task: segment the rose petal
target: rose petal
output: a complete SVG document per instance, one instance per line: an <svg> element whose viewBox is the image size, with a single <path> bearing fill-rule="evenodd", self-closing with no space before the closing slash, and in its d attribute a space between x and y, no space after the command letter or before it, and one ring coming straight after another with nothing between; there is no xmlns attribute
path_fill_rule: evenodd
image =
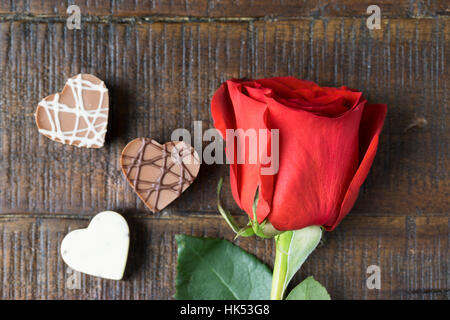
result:
<svg viewBox="0 0 450 320"><path fill-rule="evenodd" d="M374 159L377 149L379 137L387 111L387 106L383 104L371 104L365 106L360 125L360 152L362 159L358 169L349 186L341 206L339 214L336 219L326 223L325 228L330 231L336 227L352 208L358 196L359 190L367 176Z"/></svg>
<svg viewBox="0 0 450 320"><path fill-rule="evenodd" d="M264 88L270 88L273 92L272 96L281 103L293 107L310 111L322 116L337 117L359 104L362 98L362 94L347 87L336 88L326 87L321 87L310 81L301 80L291 77L278 77L280 78L261 79L255 81Z"/></svg>
<svg viewBox="0 0 450 320"><path fill-rule="evenodd" d="M257 213L258 220L261 222L265 219L270 210L270 206L273 188L273 182L274 176L265 176L261 178L260 174L261 170L261 163L258 155L262 151L257 149L256 161L253 165L249 163L250 145L244 142L246 138L241 136L234 138L235 151L232 155L228 146L231 141L227 137L225 130L239 128L245 132L248 130L255 130L257 138L259 134L259 129L268 129L266 124L267 116L267 105L249 97L242 92L243 86L240 82L232 81L228 81L216 93L213 98L212 105L212 113L215 127L219 129L222 135L227 142L227 158L232 162L230 165L230 180L233 196L239 206L253 218L252 209L254 196L258 187L260 192ZM240 146L240 152L247 156L245 165L237 163L237 153ZM270 144L270 135L268 142ZM229 97L229 101L225 96ZM237 143L239 139L241 143Z"/></svg>
<svg viewBox="0 0 450 320"><path fill-rule="evenodd" d="M322 225L338 214L342 200L359 162L358 144L359 136L358 131L361 114L364 108L365 100L353 110L337 118L320 117L312 113L290 108L280 104L273 99L269 104L271 128L280 128L280 168L275 184L271 211L268 218L277 230L289 230L298 229L311 225Z"/></svg>
<svg viewBox="0 0 450 320"><path fill-rule="evenodd" d="M212 117L214 121L214 126L221 134L225 140L226 130L228 128L236 128L233 106L229 95L227 83L223 83L213 96L211 104L211 111Z"/></svg>

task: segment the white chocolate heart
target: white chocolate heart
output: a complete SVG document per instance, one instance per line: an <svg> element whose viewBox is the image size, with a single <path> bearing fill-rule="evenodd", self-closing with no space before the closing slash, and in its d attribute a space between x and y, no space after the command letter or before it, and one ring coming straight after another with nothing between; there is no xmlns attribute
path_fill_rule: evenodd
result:
<svg viewBox="0 0 450 320"><path fill-rule="evenodd" d="M77 271L87 274L103 278L117 280L122 279L125 270L129 246L129 229L126 220L118 213L111 211L104 211L96 215L91 221L87 228L75 230L66 235L61 244L61 254L64 261L68 266Z"/></svg>

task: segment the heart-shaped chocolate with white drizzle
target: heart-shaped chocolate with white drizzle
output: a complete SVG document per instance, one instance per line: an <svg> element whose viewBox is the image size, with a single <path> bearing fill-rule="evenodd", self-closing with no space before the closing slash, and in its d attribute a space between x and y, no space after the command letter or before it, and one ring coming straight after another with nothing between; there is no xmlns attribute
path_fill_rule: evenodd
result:
<svg viewBox="0 0 450 320"><path fill-rule="evenodd" d="M146 138L137 138L128 143L121 153L120 164L121 168L128 181L138 195L152 212L158 212L164 208L181 195L181 193L189 187L197 176L200 166L199 156L193 147L184 142L176 141L169 142L162 145L152 139Z"/></svg>
<svg viewBox="0 0 450 320"><path fill-rule="evenodd" d="M90 74L79 74L69 79L68 79L61 93L53 94L43 99L38 105L35 115L36 122L39 132L50 139L61 143L90 148L99 148L103 146L107 128L109 104L108 90L102 80Z"/></svg>

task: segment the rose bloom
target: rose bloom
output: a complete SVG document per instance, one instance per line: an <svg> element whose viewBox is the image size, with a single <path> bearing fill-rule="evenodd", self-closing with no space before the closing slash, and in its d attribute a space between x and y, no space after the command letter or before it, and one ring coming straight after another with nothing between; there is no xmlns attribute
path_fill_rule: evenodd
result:
<svg viewBox="0 0 450 320"><path fill-rule="evenodd" d="M296 230L312 225L324 226L328 230L334 229L355 204L360 188L368 173L376 153L379 136L387 111L387 106L382 104L368 104L359 91L345 87L336 88L320 86L312 82L289 77L253 80L230 80L222 84L213 97L211 109L215 127L226 140L226 129L269 129L279 129L279 170L273 175L261 175L262 162L253 163L232 161L230 165L230 180L233 197L239 206L253 218L252 208L256 191L260 190L256 213L260 223L266 219L278 230ZM227 157L236 159L236 151L248 152L248 143L235 144L233 156L227 151ZM267 148L271 148L270 139ZM272 150L264 150L270 154Z"/></svg>

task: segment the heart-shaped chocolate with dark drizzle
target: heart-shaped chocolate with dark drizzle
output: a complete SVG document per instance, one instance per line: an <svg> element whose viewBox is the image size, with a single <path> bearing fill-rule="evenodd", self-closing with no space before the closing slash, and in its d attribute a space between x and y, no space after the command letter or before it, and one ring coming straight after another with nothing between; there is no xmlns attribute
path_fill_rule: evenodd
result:
<svg viewBox="0 0 450 320"><path fill-rule="evenodd" d="M146 138L137 138L128 143L121 153L120 164L122 171L130 184L138 195L152 212L158 212L164 208L180 196L182 192L190 186L196 177L199 171L200 163L198 155L193 147L184 142L176 141L169 142L162 145L152 139Z"/></svg>

